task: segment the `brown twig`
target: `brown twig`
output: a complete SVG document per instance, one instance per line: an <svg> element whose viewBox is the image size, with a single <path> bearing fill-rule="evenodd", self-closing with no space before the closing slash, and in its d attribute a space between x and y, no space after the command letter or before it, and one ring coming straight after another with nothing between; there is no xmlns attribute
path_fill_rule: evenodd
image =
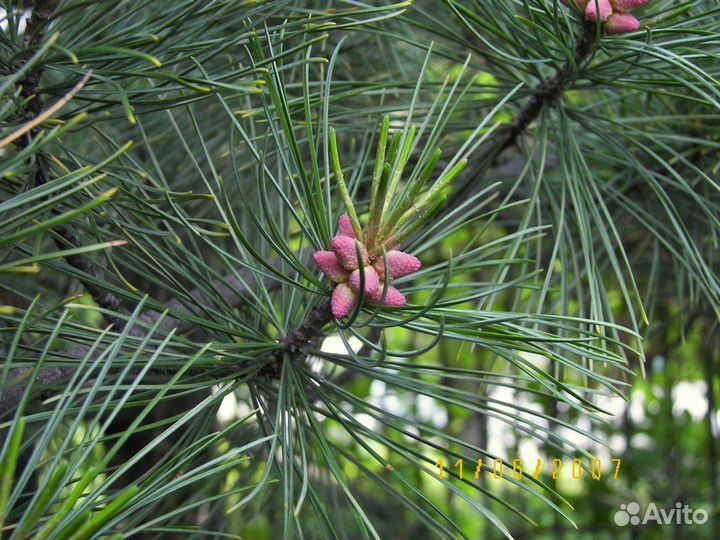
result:
<svg viewBox="0 0 720 540"><path fill-rule="evenodd" d="M33 3L32 13L27 23L23 46L27 51L23 59L27 62L32 54L32 50L41 44L45 36L46 30L49 25L51 16L58 4L60 0L35 0ZM41 77L44 71L44 64L40 65L29 71L21 83L22 87L21 95L27 98L34 97L27 104L26 109L33 117L37 117L42 113L43 103L39 96L35 95Z"/></svg>
<svg viewBox="0 0 720 540"><path fill-rule="evenodd" d="M567 62L551 78L541 82L532 98L519 113L500 148L500 152L515 144L518 138L538 116L544 106L552 106L562 95L568 84L574 80L574 67L580 67L592 51L596 38L596 24L588 21L584 26L576 46L573 63Z"/></svg>
<svg viewBox="0 0 720 540"><path fill-rule="evenodd" d="M21 400L30 376L34 376L40 385L52 385L65 379L72 373L72 369L61 367L44 367L35 375L34 370L14 369L9 372L8 382L0 392L0 415L15 408ZM27 147L30 138L37 134L38 127L44 117L49 116L47 112L43 113L44 101L36 92L44 70L44 63L29 70L20 83L22 96L26 99L25 112L28 118L28 129L24 129L15 144L20 149ZM43 42L51 17L60 0L35 0L27 25L23 45L26 50L21 57L25 63L31 58L33 49L37 48ZM119 311L120 303L118 299L96 287L91 280L80 280L99 305L113 311ZM98 278L101 274L90 258L82 255L72 255L65 258L70 265L94 278ZM66 226L60 226L53 229L56 234L55 243L63 250L68 243L71 247L80 247L81 243L76 234ZM38 153L35 172L35 180L39 185L47 182L43 155ZM84 85L89 74L69 93L70 98ZM110 324L122 323L121 319L109 317ZM53 112L64 105L61 99L59 107L53 106L48 110Z"/></svg>
<svg viewBox="0 0 720 540"><path fill-rule="evenodd" d="M122 303L119 298L97 286L95 282L102 279L102 273L95 263L88 257L81 254L65 256L65 261L74 268L86 274L88 278L82 277L78 278L98 306L111 312L123 313ZM66 226L54 227L53 232L57 235L54 239L56 246L62 250L69 248L81 247L81 241L73 230ZM106 314L104 316L106 321L117 329L122 329L126 323L122 318ZM43 169L43 165L39 163L36 178L41 179L39 183L45 183L46 178Z"/></svg>
<svg viewBox="0 0 720 540"><path fill-rule="evenodd" d="M272 374L287 354L293 357L307 353L311 341L322 335L322 329L330 320L329 304L324 304L313 310L303 323L280 341L281 347L258 359L262 363L272 360L263 370L264 375ZM32 368L17 368L10 371L8 382L0 392L0 418L19 405L32 373ZM213 282L213 287L232 305L240 305L250 298L247 287L244 283L252 282L253 272L244 268L238 277L231 275ZM36 374L36 383L42 387L32 397L33 401L44 399L48 394L47 388L62 383L74 373L75 367L44 367ZM166 316L157 327L160 331L187 330L194 328L176 315L196 315L200 314L174 298L163 307L173 312L176 316ZM147 333L144 327L153 327L157 322L161 315L157 312L144 314L140 317L145 326L135 326L130 333L136 337L144 337ZM81 346L72 349L67 353L70 357L81 358L87 354L89 347ZM266 277L263 283L267 290L271 291L281 286L279 281ZM191 297L199 303L206 303L205 295L198 288L189 293ZM94 288L93 298L102 297L102 291ZM227 373L213 373L217 376L223 376L234 371L236 367L231 367ZM276 260L273 264L279 267L280 262ZM119 319L123 328L126 321ZM84 262L77 263L82 267ZM94 268L86 268L88 272ZM168 373L173 371L164 369ZM106 302L115 302L111 299Z"/></svg>
<svg viewBox="0 0 720 540"><path fill-rule="evenodd" d="M497 164L499 159L507 149L516 144L518 140L538 117L543 109L548 106L552 106L560 99L567 88L576 78L576 67L578 71L592 52L597 36L595 23L586 22L577 41L573 61L569 61L559 68L552 77L541 81L537 86L531 98L519 112L507 131L500 134L491 141L489 150L477 168L471 173L466 175L466 181L462 184L457 186L454 193L448 200L446 206L451 209L470 195L472 189L476 187L485 172Z"/></svg>
<svg viewBox="0 0 720 540"><path fill-rule="evenodd" d="M292 359L307 357L313 341L323 335L323 328L332 320L332 316L329 302L325 302L313 310L297 328L291 331L280 341L281 347L269 353L268 358L272 361L261 370L260 374L273 378L279 378L284 360L286 356Z"/></svg>
<svg viewBox="0 0 720 540"><path fill-rule="evenodd" d="M15 411L22 399L29 380L34 374L34 368L17 368L10 371L7 384L0 392L0 418L4 417L6 413ZM42 387L48 387L53 386L71 377L76 368L70 367L58 366L56 367L45 367L40 369L36 377L36 383ZM33 401L43 399L47 396L47 390L39 392L32 396Z"/></svg>
<svg viewBox="0 0 720 540"><path fill-rule="evenodd" d="M99 306L113 312L121 312L121 301L109 292L102 290L93 283L102 275L93 260L83 254L64 257L67 263L93 279L78 278ZM24 62L29 61L33 50L42 43L51 20L51 16L60 0L34 0L32 13L29 19L23 44L27 51L22 57ZM29 71L21 81L21 95L27 99L25 108L29 121L30 128L23 132L30 137L35 136L41 119L49 113L43 112L44 100L36 92L44 70L42 63ZM80 247L81 243L74 231L65 225L52 229L56 233L55 244L61 249ZM38 185L48 182L44 156L39 153L36 160L35 181ZM90 74L88 74L72 89L68 95L48 110L53 112L63 106L87 81ZM107 322L121 329L125 323L120 317L106 316ZM29 141L25 136L17 140L16 145L20 148L26 147Z"/></svg>

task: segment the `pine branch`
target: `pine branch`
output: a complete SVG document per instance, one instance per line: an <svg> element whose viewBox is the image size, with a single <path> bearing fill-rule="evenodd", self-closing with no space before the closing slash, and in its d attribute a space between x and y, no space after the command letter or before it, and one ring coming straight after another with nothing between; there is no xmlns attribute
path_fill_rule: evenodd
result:
<svg viewBox="0 0 720 540"><path fill-rule="evenodd" d="M108 292L104 291L93 283L93 281L80 278L81 282L98 306L111 311L121 313L123 310L120 299ZM84 255L71 255L65 257L66 262L71 266L75 268L97 280L102 278L102 274L92 260L88 257ZM70 228L63 226L52 229L60 237L55 239L56 246L60 249L67 249L66 243L73 247L79 247L82 245L76 234ZM105 314L104 319L118 329L122 329L125 324L123 319ZM37 166L41 169L41 164Z"/></svg>
<svg viewBox="0 0 720 540"><path fill-rule="evenodd" d="M301 324L280 340L280 347L258 359L259 363L267 365L260 370L260 374L273 378L279 376L286 355L293 359L308 355L312 341L323 335L322 329L332 318L328 302L315 308ZM17 407L20 402L33 370L18 368L10 372L7 385L0 392L0 418ZM251 270L241 270L242 279L230 276L214 281L213 285L232 305L239 305L248 300L248 290L241 282L250 280L252 276ZM43 387L50 387L61 383L71 377L75 369L71 367L45 367L38 372L36 382ZM158 326L159 330L169 331L173 329L186 330L193 328L187 322L169 315L163 319ZM172 300L165 306L169 310L181 314L196 315L178 300ZM155 325L160 317L160 312L141 315L141 320L149 327ZM90 348L81 345L68 351L70 357L84 357ZM31 396L32 401L44 400L49 394L46 388ZM264 285L270 291L279 287L281 283L268 277ZM223 377L236 371L236 367L232 366L227 369L212 373L216 377ZM143 327L135 327L131 331L132 336L143 337L148 334ZM197 289L191 292L191 297L201 303L204 298L203 292ZM209 370L204 368L199 370L188 370L189 375L203 374ZM172 374L173 370L163 369L152 373L165 375ZM277 260L276 265L281 265Z"/></svg>
<svg viewBox="0 0 720 540"><path fill-rule="evenodd" d="M530 100L518 113L507 132L500 134L491 142L489 150L485 157L474 170L472 174L468 174L464 183L458 185L453 195L448 198L447 207L452 208L473 194L473 190L480 187L482 175L489 169L497 165L498 161L507 149L516 145L519 138L523 135L545 107L552 107L562 96L567 87L576 80L575 68L579 69L593 51L597 35L597 28L596 23L586 22L576 44L573 62L568 61L559 68L552 77L541 81L537 86Z"/></svg>
<svg viewBox="0 0 720 540"><path fill-rule="evenodd" d="M33 4L32 13L28 21L23 44L26 49L26 53L23 57L23 63L29 61L32 49L38 46L42 43L51 20L51 16L60 0L36 0ZM21 95L27 99L26 112L31 120L36 118L42 114L44 104L41 96L37 94L37 88L45 67L42 63L29 72L21 82ZM90 280L81 279L80 280L85 288L99 306L113 312L121 312L121 301L109 292L101 290ZM88 275L96 279L103 275L92 260L84 255L72 255L65 258L68 264ZM78 237L73 230L66 226L59 226L52 230L59 236L53 240L59 249L65 249L69 246L74 248L82 245ZM37 185L46 183L48 179L45 167L45 158L40 152L37 156L35 179ZM106 321L120 330L124 325L124 321L117 317L105 316ZM16 142L19 148L27 147L28 139L24 137ZM37 127L29 131L30 138L37 133Z"/></svg>
<svg viewBox="0 0 720 540"><path fill-rule="evenodd" d="M491 166L506 149L516 144L518 139L536 119L545 106L552 106L561 96L568 84L573 81L574 65L569 62L557 70L551 78L541 81L531 99L519 112L509 130L493 144ZM283 361L287 358L297 359L308 355L312 342L323 335L322 329L332 320L328 302L314 309L302 323L280 340L280 346L258 360L268 364L260 370L259 374L273 378L279 377ZM92 260L82 254L65 258L68 264L93 278L93 280L80 280L98 305L108 311L123 313L121 300L92 283L101 279L101 273ZM57 4L56 0L44 1L38 0L34 6L26 37L27 47L36 46L42 39L49 23L50 17ZM26 370L20 370L18 377L12 377L10 385L0 393L0 417L18 405L26 385L20 384ZM596 25L586 24L578 41L575 53L575 66L580 66L591 52L596 34ZM43 368L37 376L37 381L44 386L59 384L72 374L72 368ZM239 304L245 300L241 283L232 276L217 282L216 286L225 296L239 290L239 295L231 302ZM54 229L57 234L56 243L63 248L70 246L77 247L81 245L78 236L65 226ZM43 70L39 67L31 72L24 81L23 90L30 97L36 89ZM165 317L159 328L166 330L176 327L183 330L191 329L182 320L172 317ZM169 310L181 313L195 314L176 299L166 305ZM27 111L36 115L42 111L42 100L36 95ZM105 315L106 320L118 330L124 327L125 319ZM37 178L43 184L46 180L42 156L39 156ZM142 316L142 320L149 326L157 322L160 315L155 313ZM463 197L463 190L470 186L476 175L471 175L469 183L457 190L452 201ZM199 303L203 301L204 294L198 289L190 294ZM88 349L80 347L69 352L75 355L85 354ZM136 336L146 336L145 329L137 328L132 333ZM279 285L275 280L268 286Z"/></svg>
<svg viewBox="0 0 720 540"><path fill-rule="evenodd" d="M27 52L24 56L24 62L28 61L32 51L31 50L41 44L45 36L47 28L50 23L50 18L60 0L35 0L33 3L32 13L28 20L23 45ZM44 71L44 64L40 64L35 68L31 70L21 82L22 89L21 96L28 98L34 97L27 102L27 111L34 117L38 116L41 112L43 107L43 102L41 98L36 92L41 77Z"/></svg>
<svg viewBox="0 0 720 540"><path fill-rule="evenodd" d="M573 64L567 62L549 79L541 81L530 101L520 111L499 148L499 154L509 147L514 145L519 137L526 131L529 126L538 117L544 106L553 106L562 95L568 84L574 81L573 70ZM574 57L574 66L580 67L592 51L596 38L596 23L586 22L577 42Z"/></svg>
<svg viewBox="0 0 720 540"><path fill-rule="evenodd" d="M287 355L290 360L308 356L312 342L323 335L322 328L332 320L332 315L329 302L325 302L314 309L296 329L290 331L285 337L280 340L281 347L269 353L268 358L272 361L261 370L259 374L274 378L279 378L282 368L282 363Z"/></svg>
<svg viewBox="0 0 720 540"><path fill-rule="evenodd" d="M10 371L7 384L0 392L0 418L4 417L6 413L14 411L20 403L30 379L34 373L34 368L17 368ZM36 383L41 386L53 386L71 377L75 370L73 367L45 367L40 369L36 377ZM30 397L32 401L36 401L44 399L48 396L48 391L46 390L37 393ZM78 356L83 356L87 351L88 347L79 347L70 351ZM2 438L0 438L0 445L2 442Z"/></svg>

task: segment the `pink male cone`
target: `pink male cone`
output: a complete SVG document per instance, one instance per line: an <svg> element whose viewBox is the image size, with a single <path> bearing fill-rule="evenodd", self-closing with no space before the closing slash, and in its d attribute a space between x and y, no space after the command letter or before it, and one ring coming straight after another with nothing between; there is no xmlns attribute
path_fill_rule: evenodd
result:
<svg viewBox="0 0 720 540"><path fill-rule="evenodd" d="M347 213L340 216L338 223L338 231L339 235L346 236L354 239L356 236L350 219Z"/></svg>
<svg viewBox="0 0 720 540"><path fill-rule="evenodd" d="M597 0L597 5L595 0L589 0L586 7L585 14L587 20L594 22L598 20L598 14L601 21L606 21L613 11L613 9L610 0Z"/></svg>
<svg viewBox="0 0 720 540"><path fill-rule="evenodd" d="M329 279L336 283L347 281L349 277L349 272L341 265L333 252L329 251L318 251L312 255L315 261L315 262L322 272L327 275Z"/></svg>
<svg viewBox="0 0 720 540"><path fill-rule="evenodd" d="M389 286L385 300L384 305L391 307L401 307L407 304L406 299L400 291L393 286ZM380 303L385 287L385 282L380 282L375 292L369 295L369 300L374 303Z"/></svg>
<svg viewBox="0 0 720 540"><path fill-rule="evenodd" d="M398 278L415 272L419 270L421 266L420 260L414 256L404 252L395 250L392 250L387 253L390 270L392 278Z"/></svg>
<svg viewBox="0 0 720 540"><path fill-rule="evenodd" d="M352 311L355 306L357 298L355 294L347 283L339 283L333 291L331 299L331 310L334 317L339 318L345 317Z"/></svg>
<svg viewBox="0 0 720 540"><path fill-rule="evenodd" d="M363 257L363 266L369 262L367 252L367 250L364 245L359 243L354 239L347 236L336 236L331 243L332 249L340 264L348 270L356 270L359 266L356 248L356 244L360 246L360 251Z"/></svg>
<svg viewBox="0 0 720 540"><path fill-rule="evenodd" d="M605 24L605 29L608 34L623 34L638 31L641 25L639 20L630 14L624 13L615 13L609 17Z"/></svg>
<svg viewBox="0 0 720 540"><path fill-rule="evenodd" d="M357 292L360 290L361 274L364 270L364 278L365 282L364 284L365 294L369 295L375 292L378 287L379 281L378 273L376 271L372 266L366 266L361 269L357 269L350 274L349 281L353 291Z"/></svg>
<svg viewBox="0 0 720 540"><path fill-rule="evenodd" d="M391 278L398 278L415 272L419 270L421 266L420 260L412 255L398 250L392 250L387 252L388 263L390 270ZM385 280L385 262L383 257L379 256L373 262L373 266L377 272L381 280Z"/></svg>
<svg viewBox="0 0 720 540"><path fill-rule="evenodd" d="M615 11L628 12L638 8L646 4L648 0L610 0L612 7Z"/></svg>

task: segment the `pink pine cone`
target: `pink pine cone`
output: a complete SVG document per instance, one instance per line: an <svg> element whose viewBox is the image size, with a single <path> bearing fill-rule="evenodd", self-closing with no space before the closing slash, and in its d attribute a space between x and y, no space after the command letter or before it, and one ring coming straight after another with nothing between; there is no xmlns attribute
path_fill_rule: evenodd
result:
<svg viewBox="0 0 720 540"><path fill-rule="evenodd" d="M385 300L384 305L391 307L403 307L407 302L405 297L399 290L392 286L389 285ZM380 282L375 292L369 295L369 300L373 303L379 303L381 302L385 286L385 282Z"/></svg>
<svg viewBox="0 0 720 540"><path fill-rule="evenodd" d="M340 216L338 223L338 234L340 235L349 237L354 239L356 236L350 219L347 213Z"/></svg>
<svg viewBox="0 0 720 540"><path fill-rule="evenodd" d="M421 266L420 260L414 256L404 252L396 250L392 250L387 253L387 255L392 278L398 278L415 272L419 270Z"/></svg>
<svg viewBox="0 0 720 540"><path fill-rule="evenodd" d="M381 302L387 281L387 290L384 305L391 307L401 307L407 304L404 294L391 285L392 280L418 271L421 267L420 259L401 251L399 245L386 253L390 276L385 277L384 257L374 257L371 263L366 246L356 239L349 216L345 214L340 217L338 223L338 234L331 242L332 251L319 251L312 255L318 267L336 284L331 297L331 312L338 319L346 316L356 307L362 279L364 286L364 296L368 302L377 304Z"/></svg>
<svg viewBox="0 0 720 540"><path fill-rule="evenodd" d="M353 291L357 292L360 290L361 278L361 272L364 272L365 288L365 294L369 295L373 293L377 290L379 282L378 272L371 266L366 266L361 269L354 270L350 275L349 282Z"/></svg>
<svg viewBox="0 0 720 540"><path fill-rule="evenodd" d="M648 0L610 0L612 7L615 11L628 12L638 8L646 4Z"/></svg>
<svg viewBox="0 0 720 540"><path fill-rule="evenodd" d="M369 261L367 251L364 245L347 236L336 236L331 243L332 250L340 263L346 270L355 270L360 267L358 260L356 249L356 243L360 248L363 259L363 266L368 264Z"/></svg>
<svg viewBox="0 0 720 540"><path fill-rule="evenodd" d="M392 250L387 253L388 263L391 274L391 278L395 279L418 271L421 267L421 263L419 259L407 253L397 250ZM377 257L373 263L374 267L381 279L385 279L385 263L383 257Z"/></svg>
<svg viewBox="0 0 720 540"><path fill-rule="evenodd" d="M347 316L354 309L357 299L356 295L347 283L339 283L333 291L331 299L331 311L334 317L339 318Z"/></svg>
<svg viewBox="0 0 720 540"><path fill-rule="evenodd" d="M621 34L633 32L639 30L641 25L639 20L632 15L627 13L615 13L609 17L605 24L605 29L608 34Z"/></svg>
<svg viewBox="0 0 720 540"><path fill-rule="evenodd" d="M326 274L331 281L338 283L346 281L349 277L349 272L341 265L333 252L329 251L318 251L312 255L315 261L315 262L322 272Z"/></svg>
<svg viewBox="0 0 720 540"><path fill-rule="evenodd" d="M593 22L598 20L598 14L601 21L606 21L613 11L613 9L610 0L589 0L586 7L585 12L586 19Z"/></svg>

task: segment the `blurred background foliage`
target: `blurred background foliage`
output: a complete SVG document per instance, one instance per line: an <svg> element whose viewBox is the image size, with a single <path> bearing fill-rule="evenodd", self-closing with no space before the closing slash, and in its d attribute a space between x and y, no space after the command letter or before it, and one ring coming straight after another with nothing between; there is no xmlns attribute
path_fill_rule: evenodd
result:
<svg viewBox="0 0 720 540"><path fill-rule="evenodd" d="M16 137L0 147L0 297L2 369L0 512L3 537L152 538L390 537L711 539L720 536L718 461L720 333L718 142L720 1L654 0L637 12L645 26L631 36L603 36L556 0L270 1L39 1L22 3L3 1L1 138ZM470 160L440 211L403 247L422 259L424 270L401 285L411 304L402 310L365 310L349 330L321 313L329 289L306 255L327 247L341 209L325 140L330 127L337 129L345 175L360 211L366 212L380 123L385 114L398 134L426 125L408 167L422 167L424 145L444 148L435 176L458 156ZM631 500L670 509L676 501L709 511L707 525L616 527L611 515ZM571 478L571 459L602 460L603 478ZM511 479L515 458L531 469L543 459L539 481ZM65 96L67 103L40 125L13 135ZM492 478L493 458L506 460L505 479ZM360 340L378 341L381 328L387 355ZM455 478L457 458L465 458L465 482ZM550 462L563 458L562 476L555 481ZM617 480L611 474L611 458L623 460ZM480 457L487 465L478 480L473 476ZM437 460L444 459L447 477L440 480Z"/></svg>

